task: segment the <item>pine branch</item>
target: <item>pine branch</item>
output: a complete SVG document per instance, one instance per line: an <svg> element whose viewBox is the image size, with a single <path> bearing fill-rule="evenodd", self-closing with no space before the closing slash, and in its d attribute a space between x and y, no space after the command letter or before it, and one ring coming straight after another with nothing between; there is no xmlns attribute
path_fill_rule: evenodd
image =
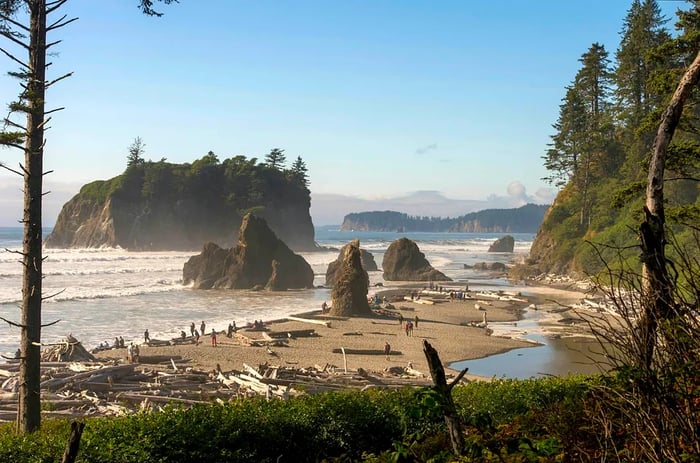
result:
<svg viewBox="0 0 700 463"><path fill-rule="evenodd" d="M60 322L61 320L62 319L58 319L54 321L46 324L42 324L40 325L42 328L54 325Z"/></svg>
<svg viewBox="0 0 700 463"><path fill-rule="evenodd" d="M26 326L18 323L13 322L2 317L0 317L0 321L1 320L9 324L9 325L21 328L26 328Z"/></svg>
<svg viewBox="0 0 700 463"><path fill-rule="evenodd" d="M3 36L12 41L23 48L27 50L29 50L30 47L26 44L20 40L14 37L12 33L8 31L0 30L0 35Z"/></svg>
<svg viewBox="0 0 700 463"><path fill-rule="evenodd" d="M47 15L50 14L58 9L65 4L68 0L55 0L57 1L47 2L46 7L47 7L46 12Z"/></svg>
<svg viewBox="0 0 700 463"><path fill-rule="evenodd" d="M45 84L45 88L47 89L54 84L64 79L72 76L74 72L70 72L49 82Z"/></svg>
<svg viewBox="0 0 700 463"><path fill-rule="evenodd" d="M4 14L0 13L0 19L1 19L10 23L17 27L26 31L26 32L30 32L30 29L24 25L14 20L10 17Z"/></svg>
<svg viewBox="0 0 700 463"><path fill-rule="evenodd" d="M0 47L0 51L14 61L19 64L23 67L29 70L29 66L25 63L19 59L15 57L15 56L4 49L5 48Z"/></svg>
<svg viewBox="0 0 700 463"><path fill-rule="evenodd" d="M47 26L46 30L47 32L58 29L78 20L78 18L76 17L69 20L65 21L64 20L66 16L64 15L63 17L49 26Z"/></svg>
<svg viewBox="0 0 700 463"><path fill-rule="evenodd" d="M54 112L60 111L65 109L65 107L61 107L59 108L58 108L47 111L44 112L44 115L46 115L50 114Z"/></svg>
<svg viewBox="0 0 700 463"><path fill-rule="evenodd" d="M41 301L46 300L54 297L59 295L65 291L65 288L55 293L51 294L47 296L42 296Z"/></svg>

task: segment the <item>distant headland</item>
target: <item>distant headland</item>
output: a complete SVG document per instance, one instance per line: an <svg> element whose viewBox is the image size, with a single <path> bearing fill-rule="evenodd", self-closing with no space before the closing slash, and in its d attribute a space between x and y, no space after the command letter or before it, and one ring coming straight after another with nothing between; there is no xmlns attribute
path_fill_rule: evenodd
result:
<svg viewBox="0 0 700 463"><path fill-rule="evenodd" d="M536 233L549 206L543 205L528 204L521 207L512 209L488 209L453 218L426 217L410 216L408 214L394 211L377 211L353 213L346 215L340 228L342 230L404 232L452 232L475 233Z"/></svg>

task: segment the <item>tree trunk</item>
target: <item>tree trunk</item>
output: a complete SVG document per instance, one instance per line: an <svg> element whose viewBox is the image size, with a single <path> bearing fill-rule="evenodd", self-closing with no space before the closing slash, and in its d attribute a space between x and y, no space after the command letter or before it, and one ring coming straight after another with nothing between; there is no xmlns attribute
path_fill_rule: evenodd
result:
<svg viewBox="0 0 700 463"><path fill-rule="evenodd" d="M441 402L444 416L451 442L454 455L461 456L464 450L464 440L462 434L462 421L457 413L451 393L453 387L463 376L467 370L462 371L455 381L449 385L447 383L444 368L436 351L429 342L424 340L424 353L428 362L434 385L433 388L441 397Z"/></svg>
<svg viewBox="0 0 700 463"><path fill-rule="evenodd" d="M27 137L25 145L24 186L24 212L23 271L21 341L20 383L17 426L19 431L32 432L40 427L40 360L42 281L42 193L45 101L46 41L46 0L29 1L30 23L29 76L27 80Z"/></svg>
<svg viewBox="0 0 700 463"><path fill-rule="evenodd" d="M71 424L71 432L65 448L61 463L74 463L78 455L79 447L80 442L85 423L77 421L73 421Z"/></svg>
<svg viewBox="0 0 700 463"><path fill-rule="evenodd" d="M665 249L665 222L663 194L664 173L668 147L682 114L684 103L693 88L700 80L700 52L698 54L681 79L673 96L662 116L654 142L652 156L650 162L646 193L645 220L640 227L640 236L642 245L644 313L640 324L643 346L643 367L650 368L656 344L658 322L673 317L674 307L672 299L672 285L666 264Z"/></svg>

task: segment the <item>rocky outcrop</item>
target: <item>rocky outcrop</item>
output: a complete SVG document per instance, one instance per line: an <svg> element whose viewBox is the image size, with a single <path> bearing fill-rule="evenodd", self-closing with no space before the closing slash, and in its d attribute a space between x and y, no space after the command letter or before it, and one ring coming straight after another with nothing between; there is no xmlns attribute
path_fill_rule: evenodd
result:
<svg viewBox="0 0 700 463"><path fill-rule="evenodd" d="M192 284L195 289L223 288L228 289L244 289L263 288L271 290L282 290L312 287L314 275L310 265L300 256L292 252L275 234L267 225L264 219L248 214L244 217L239 233L239 242L234 248L224 249L211 242L205 244L201 254L191 257L185 264L183 270L183 284Z"/></svg>
<svg viewBox="0 0 700 463"><path fill-rule="evenodd" d="M372 313L368 303L367 297L369 285L369 278L361 263L361 254L359 246L359 241L356 240L343 247L340 258L341 262L336 274L335 283L331 292L332 304L329 313L336 316L366 316Z"/></svg>
<svg viewBox="0 0 700 463"><path fill-rule="evenodd" d="M507 235L498 239L493 243L492 243L488 249L488 252L504 252L511 253L514 251L514 247L515 241L512 235Z"/></svg>
<svg viewBox="0 0 700 463"><path fill-rule="evenodd" d="M93 182L84 186L81 191L63 206L52 232L45 241L47 247L62 248L119 247L133 251L168 250L199 250L204 242L214 242L223 247L235 247L244 211L254 210L257 216L263 218L279 238L295 251L312 251L318 249L314 240L314 229L310 214L310 194L308 189L295 183L282 173L240 158L209 165L157 163L148 162L141 166L127 169L124 174L106 181Z"/></svg>
<svg viewBox="0 0 700 463"><path fill-rule="evenodd" d="M489 271L504 272L508 270L506 264L499 262L489 262L491 263L484 262L480 262L471 266L464 264L464 269L471 269L485 271Z"/></svg>
<svg viewBox="0 0 700 463"><path fill-rule="evenodd" d="M416 243L407 238L401 238L391 243L384 255L382 266L384 279L388 281L451 281L451 279L439 271L433 268L419 249Z"/></svg>
<svg viewBox="0 0 700 463"><path fill-rule="evenodd" d="M325 285L328 287L334 286L338 273L341 268L343 260L343 256L345 255L347 250L346 248L352 245L358 247L360 250L362 268L366 271L375 271L379 270L372 254L365 250L360 248L360 246L359 240L355 239L350 243L346 244L341 250L337 259L329 264L326 273Z"/></svg>

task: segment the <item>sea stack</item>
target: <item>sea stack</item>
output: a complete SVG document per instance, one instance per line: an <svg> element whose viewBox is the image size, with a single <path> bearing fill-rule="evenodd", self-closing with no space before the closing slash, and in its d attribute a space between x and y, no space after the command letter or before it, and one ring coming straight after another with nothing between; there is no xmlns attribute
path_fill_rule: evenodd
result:
<svg viewBox="0 0 700 463"><path fill-rule="evenodd" d="M384 255L382 266L384 279L388 281L451 281L451 279L439 271L433 268L419 249L418 245L410 239L404 237L392 242Z"/></svg>
<svg viewBox="0 0 700 463"><path fill-rule="evenodd" d="M487 252L501 252L512 253L514 250L514 237L510 235L506 235L496 240L489 248Z"/></svg>
<svg viewBox="0 0 700 463"><path fill-rule="evenodd" d="M337 259L329 264L326 273L325 285L328 287L333 287L335 283L339 269L340 269L347 247L353 245L359 248L360 244L359 239L356 239L345 245L340 251ZM361 260L362 268L366 271L376 271L379 270L372 254L365 250L360 248Z"/></svg>
<svg viewBox="0 0 700 463"><path fill-rule="evenodd" d="M336 274L335 282L331 294L332 304L329 314L337 316L364 316L372 313L368 303L367 297L369 285L369 280L367 272L363 269L361 261L361 254L359 246L359 241L356 240L343 247L341 255L341 262Z"/></svg>
<svg viewBox="0 0 700 463"><path fill-rule="evenodd" d="M313 271L308 263L300 256L292 252L275 234L267 225L264 219L256 217L249 213L244 218L239 231L238 245L230 249L223 249L213 243L205 243L202 253L192 257L185 263L183 270L183 284L193 283L195 289L221 288L226 289L260 289L279 290L309 288L313 286Z"/></svg>

